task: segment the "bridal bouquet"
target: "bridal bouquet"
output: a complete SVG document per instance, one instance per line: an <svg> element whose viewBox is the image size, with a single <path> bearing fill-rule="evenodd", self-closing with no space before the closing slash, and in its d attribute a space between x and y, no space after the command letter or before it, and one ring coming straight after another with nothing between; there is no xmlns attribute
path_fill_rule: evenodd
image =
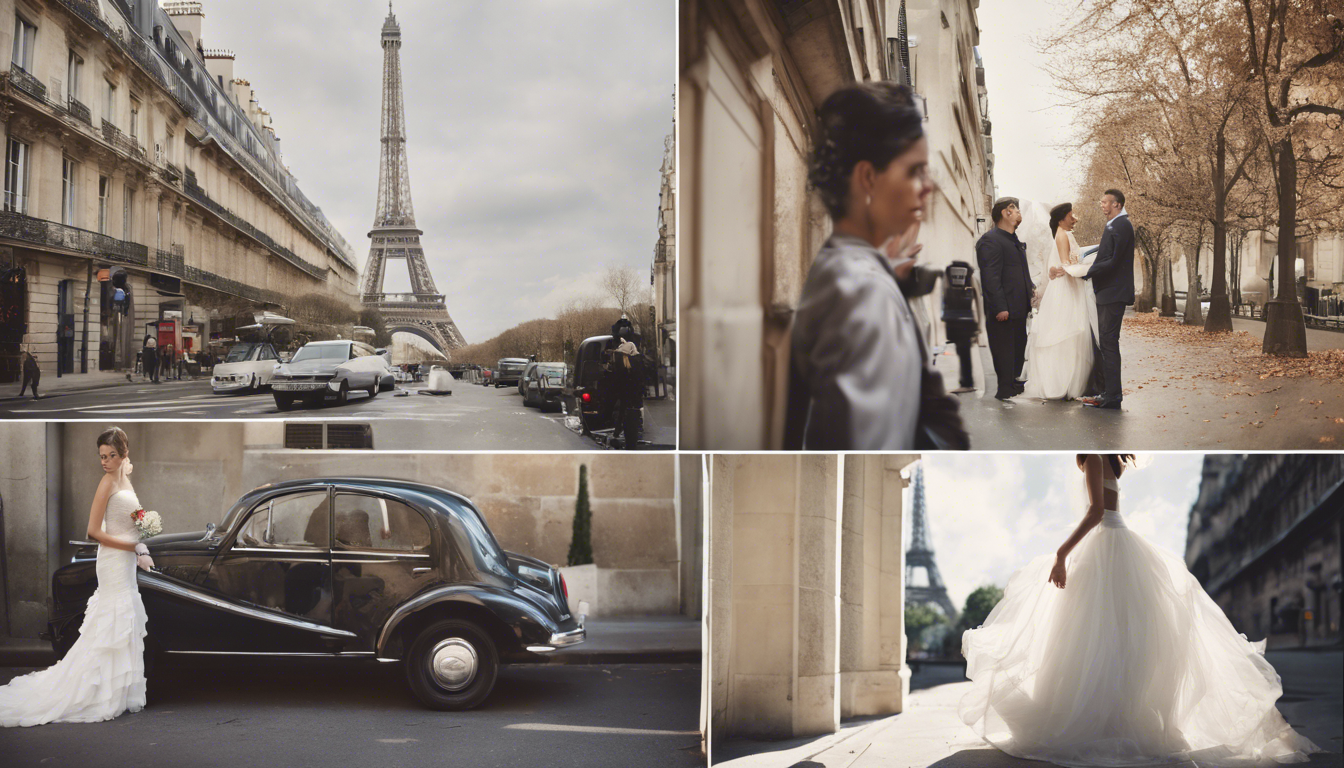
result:
<svg viewBox="0 0 1344 768"><path fill-rule="evenodd" d="M132 519L141 539L148 538L157 535L163 531L161 516L155 511L147 511L142 508L137 508L132 514Z"/></svg>

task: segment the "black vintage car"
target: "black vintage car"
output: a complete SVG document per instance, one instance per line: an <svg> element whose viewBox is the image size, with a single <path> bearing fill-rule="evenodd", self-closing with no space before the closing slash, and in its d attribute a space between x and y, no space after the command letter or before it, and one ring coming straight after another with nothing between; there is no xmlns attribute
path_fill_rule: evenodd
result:
<svg viewBox="0 0 1344 768"><path fill-rule="evenodd" d="M198 533L160 535L146 541L156 565L154 572L136 571L148 618L147 656L186 654L309 656L402 662L411 691L425 707L443 710L466 710L481 704L493 689L498 664L541 660L548 652L585 641L584 617L571 615L565 582L558 570L538 560L502 550L472 502L445 489L398 480L321 478L264 485L240 498L219 525ZM71 562L54 573L48 638L62 657L75 641L87 601L96 587L94 544L72 541L80 547Z"/></svg>
<svg viewBox="0 0 1344 768"><path fill-rule="evenodd" d="M617 434L621 435L620 444L628 449L636 447L642 434L643 418L643 370L624 371L616 367L613 353L622 340L612 334L586 338L576 350L575 363L568 371L562 399L566 412L578 415L582 432L612 445ZM631 334L627 336L637 347L641 342L641 337Z"/></svg>

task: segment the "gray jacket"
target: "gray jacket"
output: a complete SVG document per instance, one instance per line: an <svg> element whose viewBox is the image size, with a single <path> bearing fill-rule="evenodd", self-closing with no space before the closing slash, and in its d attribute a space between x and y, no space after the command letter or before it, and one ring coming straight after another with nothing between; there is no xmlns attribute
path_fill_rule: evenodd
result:
<svg viewBox="0 0 1344 768"><path fill-rule="evenodd" d="M914 446L920 405L923 356L917 325L887 258L863 239L834 234L824 243L807 276L793 326L791 344L795 380L804 387L808 403L803 447L808 450L911 450Z"/></svg>

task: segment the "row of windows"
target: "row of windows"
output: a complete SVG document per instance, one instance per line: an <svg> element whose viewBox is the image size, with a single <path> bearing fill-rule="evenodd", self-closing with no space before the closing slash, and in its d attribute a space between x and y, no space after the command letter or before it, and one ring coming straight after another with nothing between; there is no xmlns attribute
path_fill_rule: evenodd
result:
<svg viewBox="0 0 1344 768"><path fill-rule="evenodd" d="M11 137L8 141L6 154L4 180L4 211L28 214L28 197L31 147L26 143ZM62 157L62 206L60 223L72 226L79 226L77 219L79 197L81 164L68 157ZM111 184L110 177L100 175L98 179L97 232L108 234L109 201ZM134 189L128 185L124 188L123 207L123 239L129 239L133 217Z"/></svg>
<svg viewBox="0 0 1344 768"><path fill-rule="evenodd" d="M398 501L369 496L343 493L336 495L334 538L337 546L405 551L427 551L430 545L430 526L417 511ZM318 492L283 496L260 504L241 527L237 539L237 545L252 547L330 547L332 532L328 530L328 493Z"/></svg>
<svg viewBox="0 0 1344 768"><path fill-rule="evenodd" d="M32 74L37 27L16 13L12 55L12 64ZM67 59L66 88L69 100L80 101L84 60L75 50L69 49ZM117 105L117 86L108 80L104 80L103 103L104 119L116 126ZM139 138L141 101L132 94L129 118L129 136ZM170 162L174 136L168 133L167 142Z"/></svg>

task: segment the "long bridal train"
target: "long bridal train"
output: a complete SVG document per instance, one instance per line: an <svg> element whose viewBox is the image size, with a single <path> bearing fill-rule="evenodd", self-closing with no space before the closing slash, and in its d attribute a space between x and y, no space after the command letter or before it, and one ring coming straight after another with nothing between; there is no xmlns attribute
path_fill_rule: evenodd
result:
<svg viewBox="0 0 1344 768"><path fill-rule="evenodd" d="M99 585L88 603L78 639L63 658L52 667L19 677L0 688L0 727L30 726L56 722L93 722L109 720L127 711L140 711L146 704L146 685L143 655L147 618L136 580L136 554L128 551L100 545L95 568ZM133 490L117 490L108 500L104 522L106 533L131 540L138 539L131 513L140 506Z"/></svg>
<svg viewBox="0 0 1344 768"><path fill-rule="evenodd" d="M1055 554L1038 557L1011 577L1004 596L981 627L963 634L963 650L972 687L960 704L960 717L988 742L1011 755L1069 766L1118 766L1186 764L1205 766L1256 766L1303 761L1318 748L1287 725L1274 704L1283 692L1279 677L1263 656L1263 644L1253 644L1237 631L1180 560L1127 529L1118 511L1106 510L1104 522L1083 538L1069 564L1067 587L1060 590L1047 582Z"/></svg>

